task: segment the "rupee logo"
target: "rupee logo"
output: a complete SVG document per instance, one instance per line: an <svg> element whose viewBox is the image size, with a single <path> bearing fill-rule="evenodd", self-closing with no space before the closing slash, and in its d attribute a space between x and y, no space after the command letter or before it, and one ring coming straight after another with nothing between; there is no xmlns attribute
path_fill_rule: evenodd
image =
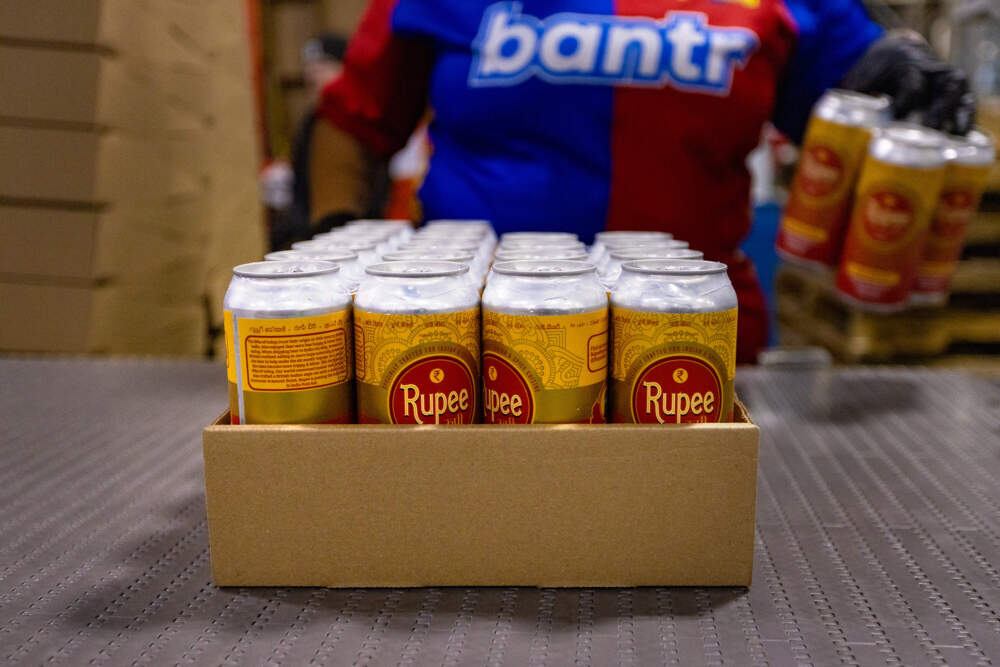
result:
<svg viewBox="0 0 1000 667"><path fill-rule="evenodd" d="M522 6L517 2L500 2L487 7L472 48L473 58L468 84L473 87L514 86L535 76L550 83L564 83L658 87L670 86L682 90L725 96L730 92L735 68L744 68L760 43L757 34L747 28L709 26L706 15L700 12L670 11L661 19L561 13L542 19L521 12Z"/></svg>

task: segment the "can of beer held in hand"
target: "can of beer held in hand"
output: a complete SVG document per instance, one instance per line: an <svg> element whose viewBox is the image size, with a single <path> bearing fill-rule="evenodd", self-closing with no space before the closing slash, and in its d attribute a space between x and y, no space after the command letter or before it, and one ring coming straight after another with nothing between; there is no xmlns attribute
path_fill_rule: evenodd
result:
<svg viewBox="0 0 1000 667"><path fill-rule="evenodd" d="M483 297L483 353L484 421L488 423L603 423L607 378L608 314L606 292L597 279L594 266L584 262L560 260L525 260L495 263Z"/></svg>
<svg viewBox="0 0 1000 667"><path fill-rule="evenodd" d="M928 227L944 181L946 161L946 137L937 131L912 123L894 123L884 128L876 130L856 188L854 204L835 283L840 296L869 310L890 311L905 307L911 285L916 273Z"/></svg>
<svg viewBox="0 0 1000 667"><path fill-rule="evenodd" d="M470 267L455 262L418 260L380 263L367 267L368 279L363 282L355 301L355 340L359 423L409 424L426 425L475 423L479 413L479 389L480 315L478 292L466 277Z"/></svg>
<svg viewBox="0 0 1000 667"><path fill-rule="evenodd" d="M939 305L947 301L950 284L963 248L966 231L975 214L990 175L995 156L993 137L975 128L965 137L950 137L946 155L948 159L944 182L924 245L909 299L910 303L920 305Z"/></svg>
<svg viewBox="0 0 1000 667"><path fill-rule="evenodd" d="M616 288L611 297L613 341L609 408L612 422L666 424L732 422L734 402L734 377L737 335L737 296L728 278L725 264L696 260L650 259L625 262Z"/></svg>
<svg viewBox="0 0 1000 667"><path fill-rule="evenodd" d="M828 90L814 107L801 150L799 164L791 187L776 241L778 253L785 259L794 263L825 268L836 264L842 244L844 231L848 218L853 186L866 155L872 129L888 123L889 99L843 90Z"/></svg>
<svg viewBox="0 0 1000 667"><path fill-rule="evenodd" d="M321 261L265 261L237 266L224 299L224 327L227 355L231 424L349 423L353 422L353 357L351 351L351 297L337 278L339 266Z"/></svg>

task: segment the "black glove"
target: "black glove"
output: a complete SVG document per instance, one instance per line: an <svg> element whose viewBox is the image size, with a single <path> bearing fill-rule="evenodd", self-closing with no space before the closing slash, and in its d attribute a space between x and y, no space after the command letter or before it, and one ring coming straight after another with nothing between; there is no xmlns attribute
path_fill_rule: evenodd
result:
<svg viewBox="0 0 1000 667"><path fill-rule="evenodd" d="M896 119L905 118L913 112L922 112L922 124L954 134L965 135L972 127L975 117L975 99L969 88L966 74L936 57L929 45L915 32L900 30L890 32L873 44L848 73L840 84L842 88L869 94L889 94L892 98L892 111Z"/></svg>

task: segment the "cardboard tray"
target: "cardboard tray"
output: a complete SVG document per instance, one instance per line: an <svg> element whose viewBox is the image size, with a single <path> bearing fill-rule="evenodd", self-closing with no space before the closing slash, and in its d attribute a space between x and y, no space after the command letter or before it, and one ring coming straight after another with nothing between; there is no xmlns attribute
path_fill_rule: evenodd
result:
<svg viewBox="0 0 1000 667"><path fill-rule="evenodd" d="M759 430L739 403L735 423L664 427L636 425L468 426L451 427L350 425L230 426L227 413L203 431L203 441L212 572L218 586L408 587L413 586L641 586L648 585L749 586L752 576L756 482Z"/></svg>

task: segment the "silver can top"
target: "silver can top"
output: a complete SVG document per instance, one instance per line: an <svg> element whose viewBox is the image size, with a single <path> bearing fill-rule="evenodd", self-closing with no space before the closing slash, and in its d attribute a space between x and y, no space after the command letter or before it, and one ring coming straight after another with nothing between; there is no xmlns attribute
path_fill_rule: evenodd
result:
<svg viewBox="0 0 1000 667"><path fill-rule="evenodd" d="M261 279L276 279L301 278L314 276L335 274L341 269L337 264L326 261L264 261L244 264L234 267L233 271L234 275L244 278Z"/></svg>
<svg viewBox="0 0 1000 667"><path fill-rule="evenodd" d="M497 274L508 276L524 276L541 278L548 277L584 275L596 272L596 267L592 263L580 261L544 259L542 260L523 260L498 262L493 265L493 271Z"/></svg>
<svg viewBox="0 0 1000 667"><path fill-rule="evenodd" d="M588 256L585 250L581 248L555 248L534 247L530 248L507 250L497 250L494 261L500 262L522 260L560 260L587 261Z"/></svg>
<svg viewBox="0 0 1000 667"><path fill-rule="evenodd" d="M623 270L637 273L670 276L688 276L718 274L728 272L725 264L718 262L703 260L671 259L641 259L622 263Z"/></svg>
<svg viewBox="0 0 1000 667"><path fill-rule="evenodd" d="M426 261L393 261L374 264L366 267L366 274L383 277L417 279L446 277L453 276L461 276L469 271L469 266L455 262L430 260Z"/></svg>
<svg viewBox="0 0 1000 667"><path fill-rule="evenodd" d="M817 103L814 110L814 114L823 119L842 125L861 127L876 127L889 122L889 111L890 99L885 96L873 96L853 91L838 89L831 89L826 91Z"/></svg>
<svg viewBox="0 0 1000 667"><path fill-rule="evenodd" d="M650 247L652 248L630 247L625 248L614 249L609 252L609 256L613 259L623 261L649 259L674 259L697 260L703 259L703 252L686 247L670 248Z"/></svg>
<svg viewBox="0 0 1000 667"><path fill-rule="evenodd" d="M958 164L969 166L990 166L995 160L995 142L991 134L979 127L973 129L965 136L948 135L948 147L946 151L948 159Z"/></svg>
<svg viewBox="0 0 1000 667"><path fill-rule="evenodd" d="M422 260L436 260L463 263L471 263L475 258L474 254L460 249L436 248L416 248L414 249L398 250L393 252L383 253L382 259L388 262Z"/></svg>
<svg viewBox="0 0 1000 667"><path fill-rule="evenodd" d="M292 250L323 251L333 248L338 249L346 249L357 252L368 252L375 251L377 247L377 243L372 240L360 238L342 238L332 239L320 238L306 241L300 241L292 244Z"/></svg>
<svg viewBox="0 0 1000 667"><path fill-rule="evenodd" d="M946 150L948 143L946 136L940 132L915 123L903 122L895 122L874 131L874 135L869 145L869 153L873 158L889 164L922 168L936 168L946 163Z"/></svg>
<svg viewBox="0 0 1000 667"><path fill-rule="evenodd" d="M331 248L326 250L287 250L270 252L265 255L265 260L270 261L311 261L350 262L358 259L358 255L353 251L347 249L335 248Z"/></svg>

